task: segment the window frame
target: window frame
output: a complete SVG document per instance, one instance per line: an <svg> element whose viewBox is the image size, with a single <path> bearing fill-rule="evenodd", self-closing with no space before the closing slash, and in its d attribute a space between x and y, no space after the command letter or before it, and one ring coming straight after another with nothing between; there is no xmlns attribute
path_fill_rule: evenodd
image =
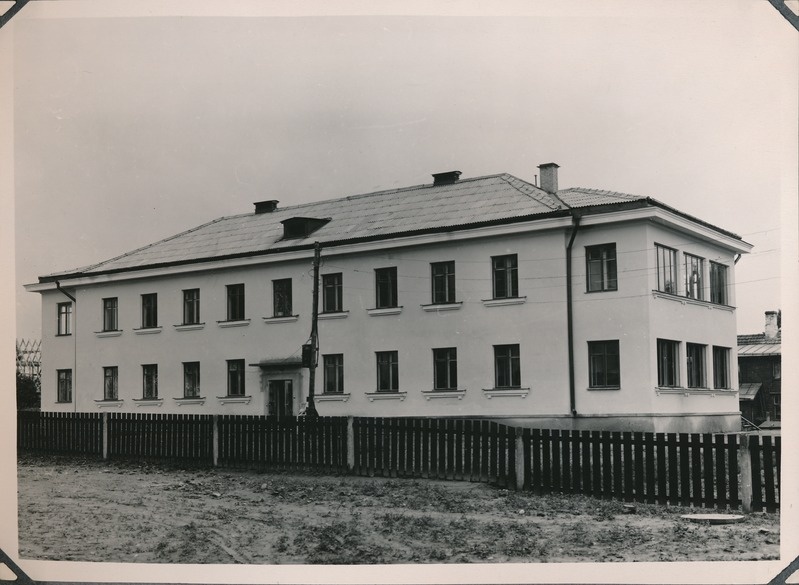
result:
<svg viewBox="0 0 799 585"><path fill-rule="evenodd" d="M158 364L142 364L142 399L147 400L158 400Z"/></svg>
<svg viewBox="0 0 799 585"><path fill-rule="evenodd" d="M230 284L226 286L226 321L238 321L245 320L246 316L245 305L245 287L244 283Z"/></svg>
<svg viewBox="0 0 799 585"><path fill-rule="evenodd" d="M245 396L245 359L233 359L231 360L226 360L227 366L227 397L241 397Z"/></svg>
<svg viewBox="0 0 799 585"><path fill-rule="evenodd" d="M344 365L343 354L329 354L323 355L323 394L334 394L338 395L344 393Z"/></svg>
<svg viewBox="0 0 799 585"><path fill-rule="evenodd" d="M713 385L714 389L727 390L731 388L730 377L730 357L731 349L726 347L718 346L712 346L713 364Z"/></svg>
<svg viewBox="0 0 799 585"><path fill-rule="evenodd" d="M115 401L119 400L118 395L118 366L105 366L103 369L103 400L110 401Z"/></svg>
<svg viewBox="0 0 799 585"><path fill-rule="evenodd" d="M333 313L343 311L343 273L322 274L322 313Z"/></svg>
<svg viewBox="0 0 799 585"><path fill-rule="evenodd" d="M194 288L192 289L184 289L182 292L183 296L182 315L182 325L196 325L201 323L200 302L200 288Z"/></svg>
<svg viewBox="0 0 799 585"><path fill-rule="evenodd" d="M729 301L728 292L728 271L729 267L726 264L710 261L710 302L723 305L728 305Z"/></svg>
<svg viewBox="0 0 799 585"><path fill-rule="evenodd" d="M457 390L458 386L457 373L457 347L447 347L445 348L433 348L433 389L436 391L444 391ZM444 383L443 385L439 383L443 377Z"/></svg>
<svg viewBox="0 0 799 585"><path fill-rule="evenodd" d="M518 278L518 254L505 254L507 255L491 256L492 278L492 299L510 299L519 297Z"/></svg>
<svg viewBox="0 0 799 585"><path fill-rule="evenodd" d="M397 266L374 269L375 273L375 308L381 309L386 308L398 308Z"/></svg>
<svg viewBox="0 0 799 585"><path fill-rule="evenodd" d="M688 388L699 389L707 388L707 360L706 355L707 345L688 342L686 344L686 384Z"/></svg>
<svg viewBox="0 0 799 585"><path fill-rule="evenodd" d="M586 270L586 292L597 292L618 291L618 280L616 246L616 242L603 244L593 245L585 247ZM599 280L598 287L594 287L592 280L592 275L598 266L599 273ZM599 258L592 258L592 253L599 253Z"/></svg>
<svg viewBox="0 0 799 585"><path fill-rule="evenodd" d="M442 261L430 263L431 271L431 302L434 304L451 304L456 302L455 261Z"/></svg>
<svg viewBox="0 0 799 585"><path fill-rule="evenodd" d="M158 308L157 293L141 294L141 328L143 329L158 328Z"/></svg>
<svg viewBox="0 0 799 585"><path fill-rule="evenodd" d="M72 403L72 369L57 369L57 374L56 378L57 384L57 403Z"/></svg>
<svg viewBox="0 0 799 585"><path fill-rule="evenodd" d="M660 244L655 244L656 254L657 282L657 290L664 293L678 295L678 277L677 250ZM671 276L671 283L665 276ZM670 262L665 263L666 256Z"/></svg>
<svg viewBox="0 0 799 585"><path fill-rule="evenodd" d="M619 340L597 340L588 342L589 389L619 389L621 376L620 365L620 345ZM600 360L601 364L596 362ZM615 379L612 377L615 373Z"/></svg>
<svg viewBox="0 0 799 585"><path fill-rule="evenodd" d="M68 336L72 335L73 323L72 324L73 308L73 303L70 301L57 303L57 321L56 336Z"/></svg>
<svg viewBox="0 0 799 585"><path fill-rule="evenodd" d="M183 398L200 398L201 385L200 368L200 361L195 361L193 362L183 362L183 372L184 376L183 389Z"/></svg>
<svg viewBox="0 0 799 585"><path fill-rule="evenodd" d="M102 318L103 316L102 332L119 331L118 309L118 297L102 298L103 310Z"/></svg>
<svg viewBox="0 0 799 585"><path fill-rule="evenodd" d="M688 253L683 253L684 261L683 269L684 271L684 293L686 297L698 300L704 300L704 265L705 259L699 256Z"/></svg>
<svg viewBox="0 0 799 585"><path fill-rule="evenodd" d="M657 338L656 346L658 387L665 388L675 388L680 387L680 342L675 340Z"/></svg>
<svg viewBox="0 0 799 585"><path fill-rule="evenodd" d="M521 388L520 346L520 344L503 344L493 346L494 354L494 387L500 389L516 389ZM506 380L510 383L507 384L500 383Z"/></svg>
<svg viewBox="0 0 799 585"><path fill-rule="evenodd" d="M385 351L375 352L376 356L376 392L381 393L395 393L399 392L399 378L398 351L394 350L390 351Z"/></svg>
<svg viewBox="0 0 799 585"><path fill-rule="evenodd" d="M284 278L272 280L273 304L273 317L286 317L293 316L292 297L292 278Z"/></svg>

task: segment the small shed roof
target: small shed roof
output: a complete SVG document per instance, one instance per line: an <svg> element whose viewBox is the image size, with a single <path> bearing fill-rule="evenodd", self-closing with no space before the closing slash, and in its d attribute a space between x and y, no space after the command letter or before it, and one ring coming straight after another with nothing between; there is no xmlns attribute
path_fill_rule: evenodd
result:
<svg viewBox="0 0 799 585"><path fill-rule="evenodd" d="M739 390L739 400L744 401L753 401L761 387L762 383L741 383Z"/></svg>

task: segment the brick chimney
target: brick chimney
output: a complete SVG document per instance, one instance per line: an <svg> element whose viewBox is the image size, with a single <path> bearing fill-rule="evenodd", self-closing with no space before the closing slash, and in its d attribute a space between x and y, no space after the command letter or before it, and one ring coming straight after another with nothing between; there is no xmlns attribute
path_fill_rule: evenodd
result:
<svg viewBox="0 0 799 585"><path fill-rule="evenodd" d="M780 318L781 316L779 311L765 311L765 338L768 340L772 340L776 338L780 328Z"/></svg>
<svg viewBox="0 0 799 585"><path fill-rule="evenodd" d="M559 166L555 163L546 163L538 166L540 173L540 187L547 192L553 194L557 193L558 189L558 170Z"/></svg>

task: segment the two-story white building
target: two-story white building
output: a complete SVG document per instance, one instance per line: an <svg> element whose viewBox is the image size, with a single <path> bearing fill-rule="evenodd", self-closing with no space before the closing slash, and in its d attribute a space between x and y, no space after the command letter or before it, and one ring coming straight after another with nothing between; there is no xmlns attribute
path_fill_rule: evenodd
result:
<svg viewBox="0 0 799 585"><path fill-rule="evenodd" d="M734 282L734 259L752 248L738 236L649 198L584 188L557 189L557 164L541 165L541 187L504 174L460 180L460 172L436 173L434 183L282 208L277 201L256 202L254 212L219 219L145 247L85 268L45 276L26 288L42 297L42 410L88 412L109 409L131 412L226 414L296 414L303 410L309 391L309 369L302 366L301 347L308 342L312 324L314 244L321 246L315 404L320 415L491 417L540 427L672 431L722 431L739 429Z"/></svg>

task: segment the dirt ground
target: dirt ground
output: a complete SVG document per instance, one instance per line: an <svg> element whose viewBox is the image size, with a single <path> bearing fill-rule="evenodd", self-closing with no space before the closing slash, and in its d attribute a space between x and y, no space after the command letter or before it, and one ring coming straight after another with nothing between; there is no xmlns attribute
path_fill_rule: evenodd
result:
<svg viewBox="0 0 799 585"><path fill-rule="evenodd" d="M636 504L635 513L626 513L623 504L578 496L539 496L473 483L203 469L183 469L165 465L28 457L19 462L19 552L24 559L174 563L334 564L740 560L779 559L779 514L754 513L735 525L696 524L680 518L680 514L703 512L695 509Z"/></svg>

